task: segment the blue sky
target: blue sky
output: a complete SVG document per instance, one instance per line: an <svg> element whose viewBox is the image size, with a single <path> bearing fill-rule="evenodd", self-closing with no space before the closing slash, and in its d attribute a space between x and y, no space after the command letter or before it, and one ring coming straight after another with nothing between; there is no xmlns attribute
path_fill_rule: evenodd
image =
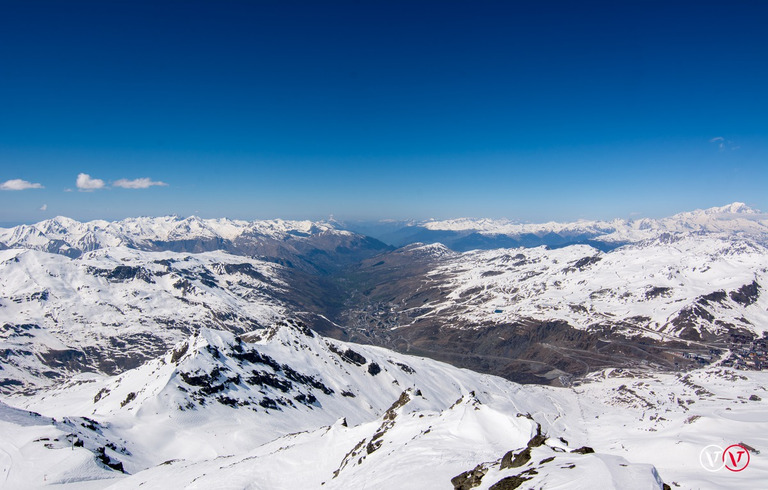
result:
<svg viewBox="0 0 768 490"><path fill-rule="evenodd" d="M768 211L768 2L653 2L391 2L126 1L100 2L4 1L0 22L0 190L0 223L31 222L57 215L86 219L173 214L241 218L413 218L477 216L531 220L657 216L739 200ZM103 181L101 188L78 189L79 174Z"/></svg>

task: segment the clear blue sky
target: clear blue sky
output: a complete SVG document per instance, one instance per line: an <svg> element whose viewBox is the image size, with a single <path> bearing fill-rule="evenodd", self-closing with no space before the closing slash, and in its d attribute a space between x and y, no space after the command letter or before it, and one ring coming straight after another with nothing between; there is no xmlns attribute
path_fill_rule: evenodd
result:
<svg viewBox="0 0 768 490"><path fill-rule="evenodd" d="M171 214L242 218L323 218L410 218L480 216L528 220L656 216L738 200L768 211L768 1L449 2L138 1L16 1L0 2L0 184L9 189L38 184L44 188L0 191L0 222L32 222L60 214L82 219ZM84 193L75 183L81 173L104 182L102 187ZM142 185L140 178L167 184L136 189Z"/></svg>

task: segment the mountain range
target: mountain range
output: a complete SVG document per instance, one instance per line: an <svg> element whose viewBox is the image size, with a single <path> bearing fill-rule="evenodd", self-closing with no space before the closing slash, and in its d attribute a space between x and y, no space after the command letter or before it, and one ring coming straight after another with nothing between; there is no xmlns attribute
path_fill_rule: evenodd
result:
<svg viewBox="0 0 768 490"><path fill-rule="evenodd" d="M523 382L562 383L593 369L649 363L662 370L690 364L711 350L750 342L765 335L768 305L762 293L768 268L763 214L737 203L628 227L638 231L631 242L607 251L584 244L459 252L440 244L412 243L398 249L330 223L184 219L172 217L84 223L62 218L0 231L0 292L0 321L7 325L5 358L8 366L0 387L5 391L52 382L85 368L111 374L134 366L169 348L184 335L203 327L241 332L287 317L298 318L321 334L423 355ZM487 230L501 230L487 221L460 220L461 227ZM546 237L576 225L538 225ZM594 235L593 241L632 234L614 227L608 235Z"/></svg>
<svg viewBox="0 0 768 490"><path fill-rule="evenodd" d="M0 478L10 489L59 485L80 488L209 488L225 482L235 488L528 488L665 488L669 485L710 488L761 481L768 469L758 458L749 471L731 478L723 473L702 476L696 457L705 443L741 442L758 451L768 443L758 430L767 378L759 371L734 371L729 365L761 369L768 338L768 218L758 211L738 203L655 220L530 224L475 219L377 224L270 220L256 221L168 217L82 222L62 217L0 231Z"/></svg>
<svg viewBox="0 0 768 490"><path fill-rule="evenodd" d="M644 218L631 220L617 219L606 221L583 220L566 223L551 222L543 223L524 223L503 219L481 219L465 218L439 221L435 220L402 222L390 221L352 223L346 224L349 229L362 232L392 245L401 246L417 242L430 243L441 243L456 251L503 248L532 247L540 246L559 247L575 244L588 244L607 251L622 245L656 237L663 233L696 233L703 234L722 233L750 238L765 244L768 236L768 215L739 202L735 202L725 206L680 213L670 217L658 219Z"/></svg>

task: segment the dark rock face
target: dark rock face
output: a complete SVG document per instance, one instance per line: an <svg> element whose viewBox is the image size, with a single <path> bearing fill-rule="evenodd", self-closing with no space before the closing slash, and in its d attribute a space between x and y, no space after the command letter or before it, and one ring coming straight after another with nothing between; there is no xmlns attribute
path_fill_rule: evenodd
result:
<svg viewBox="0 0 768 490"><path fill-rule="evenodd" d="M669 296L673 288L665 287L654 287L645 292L645 299L653 299L662 296Z"/></svg>
<svg viewBox="0 0 768 490"><path fill-rule="evenodd" d="M570 269L573 270L577 269L581 271L586 270L590 266L600 261L602 259L598 256L594 256L590 257L585 257L576 261Z"/></svg>
<svg viewBox="0 0 768 490"><path fill-rule="evenodd" d="M268 278L256 270L251 264L247 263L240 264L224 264L224 269L227 274L235 274L237 273L242 274L256 280L263 282L271 282Z"/></svg>
<svg viewBox="0 0 768 490"><path fill-rule="evenodd" d="M547 437L541 433L541 424L537 424L537 433L527 444L527 448L539 447L543 445L546 441Z"/></svg>
<svg viewBox="0 0 768 490"><path fill-rule="evenodd" d="M18 380L14 379L9 379L5 378L7 379L0 379L0 388L5 387L11 387L18 386L20 387L24 385L24 383Z"/></svg>
<svg viewBox="0 0 768 490"><path fill-rule="evenodd" d="M343 361L360 366L361 366L367 363L367 359L363 356L355 351L351 349L347 349L342 351L337 348L332 344L328 344L330 350L339 356Z"/></svg>
<svg viewBox="0 0 768 490"><path fill-rule="evenodd" d="M187 343L185 343L173 351L171 359L172 364L173 363L178 363L179 360L187 353L189 346Z"/></svg>
<svg viewBox="0 0 768 490"><path fill-rule="evenodd" d="M106 452L106 447L99 447L96 452L97 459L103 464L109 468L122 473L125 473L122 462L117 461L111 458Z"/></svg>
<svg viewBox="0 0 768 490"><path fill-rule="evenodd" d="M756 302L760 294L760 286L755 280L750 284L744 285L737 290L729 293L730 298L734 301L744 306L748 306Z"/></svg>
<svg viewBox="0 0 768 490"><path fill-rule="evenodd" d="M680 338L687 340L701 340L701 335L696 327L701 323L711 324L715 319L714 315L700 304L694 304L694 305L683 308L671 322L674 325L681 328Z"/></svg>
<svg viewBox="0 0 768 490"><path fill-rule="evenodd" d="M517 453L510 451L505 454L502 458L500 469L516 468L522 466L531 460L531 447L527 447L521 451Z"/></svg>
<svg viewBox="0 0 768 490"><path fill-rule="evenodd" d="M5 323L0 328L0 338L23 337L33 337L33 334L29 331L37 330L41 330L41 326L34 324L13 324Z"/></svg>
<svg viewBox="0 0 768 490"><path fill-rule="evenodd" d="M222 371L220 367L215 367L210 373L200 372L190 373L181 371L179 375L184 382L188 385L199 388L199 392L203 395L209 395L220 392L226 389L228 383L239 381L235 379L221 379Z"/></svg>
<svg viewBox="0 0 768 490"><path fill-rule="evenodd" d="M295 371L287 365L282 365L281 368L287 378L297 383L306 385L318 389L327 395L333 394L334 390L328 387L313 376L301 374Z"/></svg>
<svg viewBox="0 0 768 490"><path fill-rule="evenodd" d="M118 266L112 270L106 273L105 276L108 280L119 282L135 279L141 280L148 283L154 283L151 272L141 267L123 266Z"/></svg>
<svg viewBox="0 0 768 490"><path fill-rule="evenodd" d="M398 366L400 369L409 374L414 374L415 370L409 366L405 364L397 362L391 361L389 362L391 362Z"/></svg>
<svg viewBox="0 0 768 490"><path fill-rule="evenodd" d="M376 363L370 363L368 367L368 373L374 376L380 373L381 371L381 367Z"/></svg>
<svg viewBox="0 0 768 490"><path fill-rule="evenodd" d="M572 451L571 450L572 453L583 454L590 454L595 452L593 448L587 446L583 446L579 448Z"/></svg>
<svg viewBox="0 0 768 490"><path fill-rule="evenodd" d="M259 371L254 370L253 375L245 380L250 385L268 386L275 388L285 393L291 389L293 385L289 380L282 379L274 374L264 371Z"/></svg>
<svg viewBox="0 0 768 490"><path fill-rule="evenodd" d="M518 488L526 481L532 479L530 478L522 477L518 475L506 477L489 487L489 490L513 490Z"/></svg>
<svg viewBox="0 0 768 490"><path fill-rule="evenodd" d="M725 291L719 290L706 295L700 297L697 302L702 305L707 306L711 303L717 303L721 304L728 297Z"/></svg>
<svg viewBox="0 0 768 490"><path fill-rule="evenodd" d="M132 392L131 393L130 392L122 403L121 401L121 408L125 406L135 399L136 397L136 393Z"/></svg>
<svg viewBox="0 0 768 490"><path fill-rule="evenodd" d="M39 354L44 361L46 365L57 368L66 368L73 371L87 371L89 366L86 355L81 351L73 349L68 349L66 350L50 350Z"/></svg>
<svg viewBox="0 0 768 490"><path fill-rule="evenodd" d="M484 477L488 470L485 466L481 464L471 470L462 473L452 478L451 481L455 490L469 490L480 485L483 477Z"/></svg>

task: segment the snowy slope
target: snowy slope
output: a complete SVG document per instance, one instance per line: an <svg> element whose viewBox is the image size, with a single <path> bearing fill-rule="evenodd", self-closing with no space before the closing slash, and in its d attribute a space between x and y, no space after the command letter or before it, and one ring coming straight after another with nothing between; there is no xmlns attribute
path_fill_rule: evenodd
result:
<svg viewBox="0 0 768 490"><path fill-rule="evenodd" d="M606 253L585 245L575 245L553 250L542 247L530 249L503 249L446 255L425 275L418 289L426 299L398 305L404 318L409 318L399 326L407 326L428 318L442 318L447 326L475 328L482 325L508 323L525 318L566 321L571 326L583 329L605 325L619 326L631 335L659 332L666 337L700 338L708 334L722 335L739 330L761 335L768 330L768 297L763 292L768 282L768 248L746 239L678 234L668 235L622 247Z"/></svg>
<svg viewBox="0 0 768 490"><path fill-rule="evenodd" d="M43 487L56 481L78 481L80 488L407 488L459 488L474 481L480 489L496 488L497 482L523 481L523 488L662 488L662 482L683 488L751 488L768 478L768 465L758 453L768 447L764 419L767 376L759 372L741 373L716 367L684 374L660 374L611 370L591 375L573 389L527 386L379 348L326 340L298 324L289 323L239 338L230 333L205 330L183 342L166 355L116 377L82 376L68 385L29 396L6 397L5 403L44 414L43 418L0 404L0 461L10 472L7 488L17 488L23 471L25 488ZM699 462L699 451L708 444L743 443L754 449L750 466L742 473L704 471ZM69 432L84 442L83 447L65 445ZM108 468L99 456L114 466L121 464L126 473ZM302 394L317 398L307 404L296 399Z"/></svg>
<svg viewBox="0 0 768 490"><path fill-rule="evenodd" d="M72 423L62 423L48 417L43 417L36 413L17 409L0 402L0 481L0 488L28 488L45 484L86 483L113 478L114 473L109 467L99 464L91 451L82 446L77 447L72 444L79 440L76 428Z"/></svg>
<svg viewBox="0 0 768 490"><path fill-rule="evenodd" d="M123 247L116 247L89 252L77 259L38 251L15 249L0 251L0 348L3 354L0 376L5 390L27 388L57 382L61 377L84 371L115 373L137 365L157 355L202 326L240 332L271 323L285 314L285 305L276 298L290 287L281 280L279 265L219 252L184 254L169 252L144 252Z"/></svg>
<svg viewBox="0 0 768 490"><path fill-rule="evenodd" d="M422 391L414 406L434 409L450 406L458 397L474 388L493 387L501 380L489 379L478 384L475 374L423 359L399 356L380 348L349 345L320 337L301 325L291 323L238 337L230 333L205 329L179 345L165 356L115 377L80 376L71 384L30 397L15 397L29 409L48 407L46 413L56 416L82 412L90 417L111 420L120 435L151 433L154 437L144 445L154 445L155 459L126 464L155 464L180 456L178 447L183 447L185 459L238 452L255 447L288 433L332 424L342 418L355 425L378 417L407 389ZM221 429L222 419L237 436L213 441L208 432ZM149 452L146 448L139 448L132 453L141 454ZM174 439L184 439L184 445L174 444ZM514 411L514 403L504 405Z"/></svg>
<svg viewBox="0 0 768 490"><path fill-rule="evenodd" d="M112 466L119 464L131 477L113 470L113 481L82 471L82 479L103 486L116 482L116 488L277 488L392 488L450 488L451 479L482 462L499 460L510 451L517 452L531 445L535 456L560 456L558 464L540 466L538 473L565 480L572 464L588 474L598 467L616 475L591 480L608 488L627 488L621 483L633 479L644 483L644 488L660 488L660 478L650 464L633 465L624 459L608 455L571 453L580 441L563 442L545 414L557 414L557 406L546 392L532 391L502 379L461 370L434 361L400 355L382 349L326 340L297 324L284 324L255 335L237 336L205 329L162 357L116 377L80 377L68 385L29 397L11 397L8 402L58 418L86 415L96 435L79 435L95 455L103 453ZM59 471L77 472L85 463L62 462L57 458L69 447L46 448L42 441L28 441L24 443L42 453L30 484L43 486L54 462ZM8 416L0 425L3 434L25 431ZM23 455L10 458L10 470L15 473L25 462ZM497 468L500 478L528 468ZM53 427L44 434L57 435ZM98 435L103 441L91 442Z"/></svg>

